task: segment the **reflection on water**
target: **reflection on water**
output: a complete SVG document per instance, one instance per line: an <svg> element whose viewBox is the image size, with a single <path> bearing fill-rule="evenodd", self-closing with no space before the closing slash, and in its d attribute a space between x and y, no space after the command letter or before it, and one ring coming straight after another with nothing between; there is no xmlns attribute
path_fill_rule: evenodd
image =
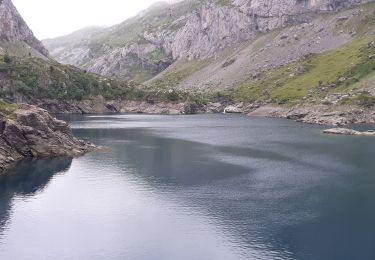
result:
<svg viewBox="0 0 375 260"><path fill-rule="evenodd" d="M375 229L375 186L374 138L324 136L320 134L321 127L298 124L284 120L246 118L241 116L203 115L190 117L133 115L112 115L114 116L70 117L76 136L110 148L70 161L43 161L25 162L14 170L19 174L7 174L1 182L1 215L3 231L0 240L0 259L205 259L375 259L375 251L372 246Z"/></svg>
<svg viewBox="0 0 375 260"><path fill-rule="evenodd" d="M55 174L67 171L71 165L72 159L66 158L51 158L53 159L27 160L19 162L16 167L11 169L4 174L0 174L0 236L5 227L6 227L14 198L18 196L23 197L33 197L36 193L41 192Z"/></svg>

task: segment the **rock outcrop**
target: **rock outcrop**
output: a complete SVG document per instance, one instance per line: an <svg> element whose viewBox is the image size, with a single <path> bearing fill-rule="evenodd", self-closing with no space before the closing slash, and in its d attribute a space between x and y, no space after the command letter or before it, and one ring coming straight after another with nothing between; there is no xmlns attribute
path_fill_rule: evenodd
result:
<svg viewBox="0 0 375 260"><path fill-rule="evenodd" d="M74 137L68 124L63 121L53 118L47 111L37 107L29 105L19 105L19 109L7 115L0 115L0 171L5 169L15 162L24 158L64 156L72 157L81 155L87 152L95 150L95 146L79 140Z"/></svg>
<svg viewBox="0 0 375 260"><path fill-rule="evenodd" d="M21 42L25 43L43 55L48 57L48 52L47 50L40 41L36 39L33 33L27 25L13 4L11 0L0 0L0 41L4 41L12 43Z"/></svg>
<svg viewBox="0 0 375 260"><path fill-rule="evenodd" d="M274 105L266 105L251 109L247 114L250 116L260 116L291 119L298 122L312 124L327 125L340 126L354 124L375 124L375 107L365 108L361 108L354 106L339 106L320 105L307 104L303 105L297 105L293 107Z"/></svg>
<svg viewBox="0 0 375 260"><path fill-rule="evenodd" d="M322 131L322 133L327 134L344 135L348 135L365 136L375 136L375 131L367 131L363 132L350 129L344 128L332 128L334 129L329 129Z"/></svg>

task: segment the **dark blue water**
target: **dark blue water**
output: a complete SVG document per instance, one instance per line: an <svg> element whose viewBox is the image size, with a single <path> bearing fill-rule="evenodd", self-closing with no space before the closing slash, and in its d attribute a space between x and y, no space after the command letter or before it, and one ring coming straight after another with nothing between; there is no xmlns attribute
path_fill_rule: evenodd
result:
<svg viewBox="0 0 375 260"><path fill-rule="evenodd" d="M162 260L253 259L360 259L375 260L375 138L367 137L330 136L320 134L322 127L300 124L288 120L253 118L231 115L163 116L132 115L69 117L76 136L109 148L77 159L60 158L28 161L24 161L15 168L0 177L0 259L70 259L158 259ZM361 126L370 129L375 127Z"/></svg>

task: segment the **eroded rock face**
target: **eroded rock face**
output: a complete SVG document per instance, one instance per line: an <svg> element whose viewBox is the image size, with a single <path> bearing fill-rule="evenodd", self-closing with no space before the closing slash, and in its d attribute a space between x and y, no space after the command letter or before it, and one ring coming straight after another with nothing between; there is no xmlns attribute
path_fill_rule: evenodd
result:
<svg viewBox="0 0 375 260"><path fill-rule="evenodd" d="M253 38L259 32L265 32L290 25L308 22L314 17L314 12L319 11L336 11L360 3L371 2L371 0L282 0L276 1L272 0L234 0L232 5L223 6L212 3L205 3L192 14L184 27L177 32L170 47L174 58L204 58L212 56L219 50L237 43Z"/></svg>
<svg viewBox="0 0 375 260"><path fill-rule="evenodd" d="M10 164L23 158L32 157L67 156L71 157L80 155L86 152L96 149L96 147L79 140L74 137L67 123L52 117L47 111L30 105L21 105L21 109L18 110L11 115L5 117L0 115L0 170L7 168Z"/></svg>
<svg viewBox="0 0 375 260"><path fill-rule="evenodd" d="M13 4L11 0L0 0L0 40L11 42L24 42L45 56L48 56L48 52L40 41L36 39L33 33L27 25Z"/></svg>

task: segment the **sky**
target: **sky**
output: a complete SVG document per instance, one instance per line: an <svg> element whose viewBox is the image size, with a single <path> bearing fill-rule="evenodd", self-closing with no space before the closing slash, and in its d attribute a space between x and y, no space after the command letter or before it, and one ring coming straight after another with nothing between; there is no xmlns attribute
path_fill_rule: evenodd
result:
<svg viewBox="0 0 375 260"><path fill-rule="evenodd" d="M38 39L54 38L58 36L65 35L82 28L95 25L106 26L119 23L135 15L139 12L145 9L155 2L159 2L161 0L13 0L14 4L26 22L32 30Z"/></svg>

